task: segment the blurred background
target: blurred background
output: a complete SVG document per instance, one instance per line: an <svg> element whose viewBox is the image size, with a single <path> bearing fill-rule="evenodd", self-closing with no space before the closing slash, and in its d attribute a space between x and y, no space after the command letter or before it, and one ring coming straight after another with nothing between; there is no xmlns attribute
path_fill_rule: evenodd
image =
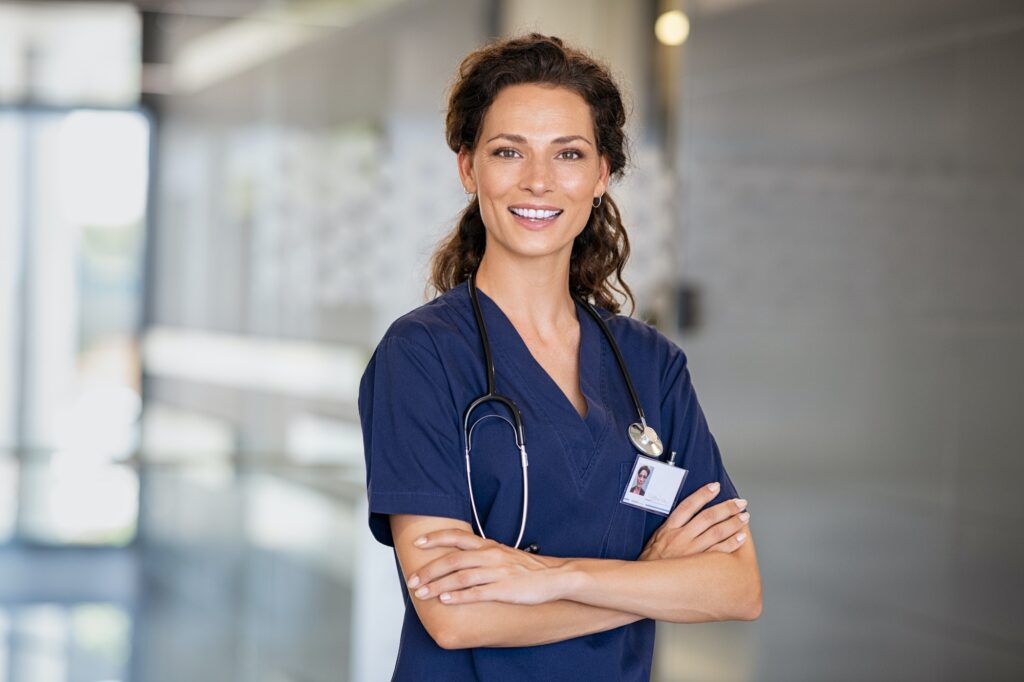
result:
<svg viewBox="0 0 1024 682"><path fill-rule="evenodd" d="M465 201L443 134L444 92L461 57L493 36L537 30L570 40L610 63L630 101L633 168L614 193L635 246L626 274L641 304L636 313L681 344L731 476L750 504L765 588L763 616L753 623L659 625L654 680L1024 680L1024 515L1017 504L1024 470L1024 3L1007 0L143 0L78 2L0 1L0 682L340 681L387 680L392 669L402 607L392 554L368 535L356 390L371 351L392 319L424 302L428 256Z"/></svg>

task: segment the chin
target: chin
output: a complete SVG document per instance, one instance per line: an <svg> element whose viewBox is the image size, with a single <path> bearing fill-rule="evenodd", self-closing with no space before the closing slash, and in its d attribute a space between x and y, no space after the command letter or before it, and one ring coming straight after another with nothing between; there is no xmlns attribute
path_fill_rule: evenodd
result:
<svg viewBox="0 0 1024 682"><path fill-rule="evenodd" d="M515 236L510 245L526 251L539 251L552 252L571 247L575 239L583 229L568 231L562 229L545 231L531 232L516 225L512 225L512 232L505 233Z"/></svg>
<svg viewBox="0 0 1024 682"><path fill-rule="evenodd" d="M530 240L531 241L523 241L510 245L506 250L517 256L527 258L537 258L554 256L562 252L571 253L572 241L566 242L559 240L556 244L546 239L543 242Z"/></svg>

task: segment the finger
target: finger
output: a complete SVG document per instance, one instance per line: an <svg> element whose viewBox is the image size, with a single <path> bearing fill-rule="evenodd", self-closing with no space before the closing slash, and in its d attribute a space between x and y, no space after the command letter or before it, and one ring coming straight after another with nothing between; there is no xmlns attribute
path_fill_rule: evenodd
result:
<svg viewBox="0 0 1024 682"><path fill-rule="evenodd" d="M429 599L447 592L454 592L493 582L503 576L503 572L497 569L489 568L475 568L462 570L455 572L424 585L415 591L415 596L421 599Z"/></svg>
<svg viewBox="0 0 1024 682"><path fill-rule="evenodd" d="M704 510L695 516L688 526L688 530L696 536L703 533L713 526L739 514L746 509L747 501L741 498L734 498L718 504Z"/></svg>
<svg viewBox="0 0 1024 682"><path fill-rule="evenodd" d="M745 532L741 532L711 547L708 551L715 551L729 553L736 551L745 541L747 536Z"/></svg>
<svg viewBox="0 0 1024 682"><path fill-rule="evenodd" d="M486 601L500 601L494 589L494 583L472 587L463 590L442 592L439 596L440 601L445 604L457 604L472 603Z"/></svg>
<svg viewBox="0 0 1024 682"><path fill-rule="evenodd" d="M484 547L488 541L468 531L460 529L445 529L428 533L415 540L413 544L417 547L423 549L438 547L454 547L464 550L478 549Z"/></svg>
<svg viewBox="0 0 1024 682"><path fill-rule="evenodd" d="M713 525L695 539L692 546L699 552L705 551L711 547L743 531L744 526L748 523L750 516L748 512L743 512L726 520Z"/></svg>
<svg viewBox="0 0 1024 682"><path fill-rule="evenodd" d="M484 553L488 550L468 550L451 552L424 565L408 578L407 585L410 589L431 583L448 574L469 568L479 567L484 562Z"/></svg>
<svg viewBox="0 0 1024 682"><path fill-rule="evenodd" d="M669 528L676 528L681 527L690 521L693 516L705 505L713 499L719 493L720 485L717 481L703 486L679 503L662 525Z"/></svg>

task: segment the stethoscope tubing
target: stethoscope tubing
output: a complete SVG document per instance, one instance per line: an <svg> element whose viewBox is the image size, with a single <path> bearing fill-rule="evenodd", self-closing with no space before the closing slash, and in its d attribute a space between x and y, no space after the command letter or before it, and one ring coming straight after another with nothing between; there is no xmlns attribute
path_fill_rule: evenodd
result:
<svg viewBox="0 0 1024 682"><path fill-rule="evenodd" d="M490 342L479 301L475 283L476 271L468 277L468 288L484 356L487 381L487 392L473 400L465 409L463 415L463 433L465 441L465 456L467 483L474 521L482 538L487 539L479 517L472 485L470 455L472 432L484 418L495 416L507 422L513 429L520 454L523 482L523 505L520 528L514 548L519 548L525 530L528 508L528 463L522 414L512 399L496 392L494 362ZM642 433L650 432L657 441L657 436L648 425L639 398L622 354L606 323L592 305L574 293L571 297L579 303L597 323L612 349L639 419ZM513 418L514 423L507 418L496 414L486 415L469 426L471 413L478 407L490 401L496 401L506 406ZM660 440L656 443L660 449ZM634 446L640 447L634 440Z"/></svg>
<svg viewBox="0 0 1024 682"><path fill-rule="evenodd" d="M470 455L472 432L480 422L489 417L496 417L506 422L515 429L515 427L508 418L497 414L488 414L475 421L467 434L465 452L466 472L472 511L476 525L480 529L481 537L486 538L483 531L483 527L477 512L471 479L471 472ZM528 513L528 476L527 472L528 458L525 445L519 445L524 490L520 529L514 547L518 548L521 543L525 530L526 521Z"/></svg>

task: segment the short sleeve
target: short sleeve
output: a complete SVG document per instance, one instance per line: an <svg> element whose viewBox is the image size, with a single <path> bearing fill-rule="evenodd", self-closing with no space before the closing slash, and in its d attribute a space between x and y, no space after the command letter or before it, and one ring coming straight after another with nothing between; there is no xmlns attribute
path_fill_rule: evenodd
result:
<svg viewBox="0 0 1024 682"><path fill-rule="evenodd" d="M460 422L443 364L433 348L400 336L386 336L375 351L361 379L358 402L364 445L369 506L369 526L375 538L384 545L393 546L388 515L400 513L447 517L470 522L471 517L460 445Z"/></svg>
<svg viewBox="0 0 1024 682"><path fill-rule="evenodd" d="M676 464L688 470L680 500L693 493L701 486L717 481L722 485L719 494L706 507L739 496L737 491L725 468L718 445L710 430L693 386L685 354L678 346L669 341L669 350L663 382L662 420L666 433L671 434L667 446L677 452Z"/></svg>

